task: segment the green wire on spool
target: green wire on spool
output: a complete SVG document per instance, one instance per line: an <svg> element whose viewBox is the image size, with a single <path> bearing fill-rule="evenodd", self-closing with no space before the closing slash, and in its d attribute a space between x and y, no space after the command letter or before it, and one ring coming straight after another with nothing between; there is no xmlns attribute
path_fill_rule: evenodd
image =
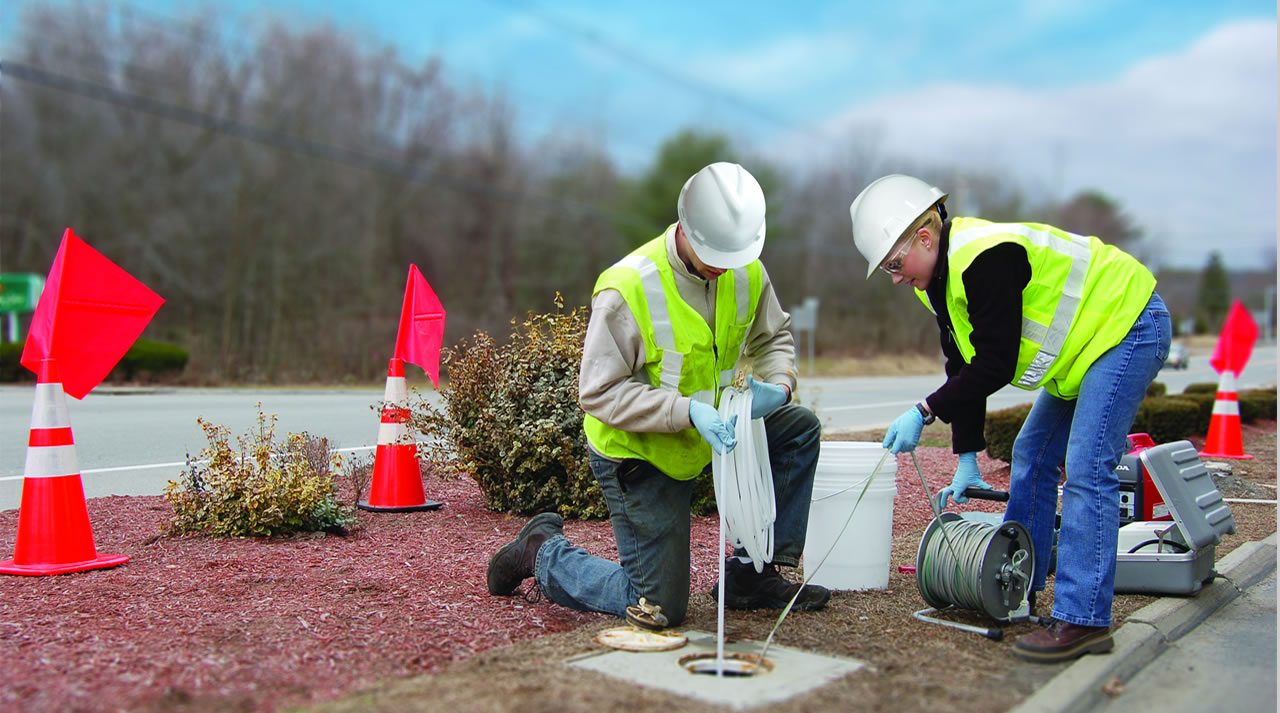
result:
<svg viewBox="0 0 1280 713"><path fill-rule="evenodd" d="M922 537L917 556L916 580L921 595L928 604L939 611L951 607L979 611L999 621L1010 621L1012 613L1019 609L1030 584L1034 562L1033 545L1026 527L1015 521L1007 521L999 525L967 520L954 513L944 513L929 525Z"/></svg>

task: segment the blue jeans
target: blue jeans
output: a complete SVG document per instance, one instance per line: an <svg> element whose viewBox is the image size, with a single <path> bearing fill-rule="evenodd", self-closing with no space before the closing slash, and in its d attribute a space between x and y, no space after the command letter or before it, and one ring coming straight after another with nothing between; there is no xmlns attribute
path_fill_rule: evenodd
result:
<svg viewBox="0 0 1280 713"><path fill-rule="evenodd" d="M1064 622L1091 627L1110 626L1119 522L1119 482L1114 470L1128 447L1127 436L1147 389L1169 352L1171 337L1170 315L1160 297L1155 293L1124 339L1096 360L1087 370L1078 399L1068 401L1042 391L1016 438L1012 457L1010 497L1004 520L1014 520L1028 527L1036 554L1031 591L1044 589L1057 513L1059 466L1065 463L1066 480L1062 492L1061 526L1058 539L1053 617Z"/></svg>
<svg viewBox="0 0 1280 713"><path fill-rule="evenodd" d="M647 462L635 459L613 461L591 452L590 464L608 504L620 562L603 559L570 544L564 536L551 537L538 549L534 578L547 599L576 610L602 612L625 618L625 609L643 597L651 604L658 604L671 625L679 625L686 617L690 592L690 507L694 480L674 480ZM797 566L803 552L815 470L819 455L821 424L814 412L788 403L764 418L775 495L774 564Z"/></svg>

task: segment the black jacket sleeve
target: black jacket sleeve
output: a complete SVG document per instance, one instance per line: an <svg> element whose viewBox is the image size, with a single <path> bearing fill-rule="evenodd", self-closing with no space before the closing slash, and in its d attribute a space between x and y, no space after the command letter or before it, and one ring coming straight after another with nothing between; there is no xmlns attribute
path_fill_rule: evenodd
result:
<svg viewBox="0 0 1280 713"><path fill-rule="evenodd" d="M1030 264L1024 249L1015 243L1002 243L981 253L963 273L969 323L974 327L970 337L975 353L970 362L965 363L954 341L951 318L945 311L945 268L942 280L933 279L927 292L938 316L943 351L946 358L947 381L927 398L928 406L942 421L952 424L954 453L984 450L986 446L984 431L987 397L1013 380L1015 374L1021 334L1022 310L1022 292L1031 279Z"/></svg>

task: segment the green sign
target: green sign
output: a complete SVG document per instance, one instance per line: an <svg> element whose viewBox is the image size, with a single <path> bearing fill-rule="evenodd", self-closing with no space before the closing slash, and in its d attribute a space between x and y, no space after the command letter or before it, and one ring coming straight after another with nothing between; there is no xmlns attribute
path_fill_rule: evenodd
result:
<svg viewBox="0 0 1280 713"><path fill-rule="evenodd" d="M34 311L44 286L44 277L34 273L0 273L0 313L25 312Z"/></svg>

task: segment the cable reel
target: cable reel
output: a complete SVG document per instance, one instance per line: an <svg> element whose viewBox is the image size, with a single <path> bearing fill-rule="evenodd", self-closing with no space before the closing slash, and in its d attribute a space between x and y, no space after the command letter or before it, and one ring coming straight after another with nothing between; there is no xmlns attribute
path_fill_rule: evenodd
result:
<svg viewBox="0 0 1280 713"><path fill-rule="evenodd" d="M1034 565L1034 548L1028 530L1020 523L1011 520L998 524L966 519L955 513L943 513L925 529L917 554L916 580L921 597L933 608L914 613L917 619L977 633L994 640L1002 639L1003 630L971 626L927 616L932 613L952 608L978 611L1000 622L1022 621L1030 617L1030 609L1026 602Z"/></svg>

